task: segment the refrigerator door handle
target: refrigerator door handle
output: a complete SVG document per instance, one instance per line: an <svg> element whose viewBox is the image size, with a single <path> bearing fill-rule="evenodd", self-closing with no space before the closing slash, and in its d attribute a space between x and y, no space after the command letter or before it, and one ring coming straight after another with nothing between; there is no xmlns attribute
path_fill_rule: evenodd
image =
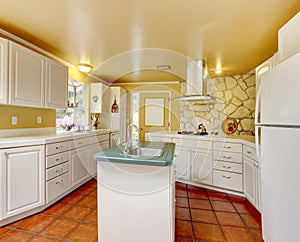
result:
<svg viewBox="0 0 300 242"><path fill-rule="evenodd" d="M259 134L259 130L262 128L258 126L255 126L255 142L257 157L259 163L261 164L261 158L260 143L260 135L257 134Z"/></svg>
<svg viewBox="0 0 300 242"><path fill-rule="evenodd" d="M260 110L261 92L261 84L258 88L256 99L255 112L255 142L257 157L259 163L261 163L260 143L260 137L259 132L261 128L260 126L259 128L260 121L258 115L259 117Z"/></svg>
<svg viewBox="0 0 300 242"><path fill-rule="evenodd" d="M256 98L255 113L255 119L254 121L255 125L259 124L260 122L259 118L260 108L261 92L261 85L260 85L257 92Z"/></svg>

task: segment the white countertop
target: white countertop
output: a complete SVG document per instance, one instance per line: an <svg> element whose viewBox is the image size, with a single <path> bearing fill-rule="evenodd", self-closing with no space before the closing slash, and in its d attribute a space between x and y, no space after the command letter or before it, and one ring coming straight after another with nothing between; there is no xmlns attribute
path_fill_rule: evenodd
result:
<svg viewBox="0 0 300 242"><path fill-rule="evenodd" d="M89 130L77 132L67 131L63 131L47 133L48 132L42 132L38 135L37 131L32 129L32 134L30 134L30 129L28 129L23 135L13 135L14 131L12 134L13 136L0 138L0 148L7 148L23 146L40 145L68 140L72 140L75 138L73 137L80 138L89 137L91 136L105 134L113 132L115 132L118 130L108 129Z"/></svg>
<svg viewBox="0 0 300 242"><path fill-rule="evenodd" d="M255 136L245 135L203 135L183 134L179 134L174 131L170 131L172 132L153 132L149 133L150 135L174 138L177 138L201 140L221 141L224 142L226 139L226 142L232 142L236 143L237 142L241 142L254 148L255 148Z"/></svg>

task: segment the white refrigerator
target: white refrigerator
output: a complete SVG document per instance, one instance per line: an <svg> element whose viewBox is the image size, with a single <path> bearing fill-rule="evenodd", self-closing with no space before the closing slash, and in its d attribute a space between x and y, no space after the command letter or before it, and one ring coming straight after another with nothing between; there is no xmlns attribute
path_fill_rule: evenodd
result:
<svg viewBox="0 0 300 242"><path fill-rule="evenodd" d="M258 123L256 119L256 129L260 129L260 140L259 145L260 151L258 155L261 165L261 188L262 210L262 229L263 237L265 242L292 242L299 241L300 217L300 53L296 54L262 75L261 84L257 98L257 108L260 104L260 119Z"/></svg>

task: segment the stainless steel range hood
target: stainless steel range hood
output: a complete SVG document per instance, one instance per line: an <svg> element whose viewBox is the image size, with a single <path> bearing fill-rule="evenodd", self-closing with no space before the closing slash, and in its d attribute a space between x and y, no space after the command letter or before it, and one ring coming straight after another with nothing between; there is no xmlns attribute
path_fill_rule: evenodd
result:
<svg viewBox="0 0 300 242"><path fill-rule="evenodd" d="M207 68L206 64L204 60L201 60L197 61L189 61L187 64L187 79L186 81L187 85L186 90L186 94L182 96L181 96L171 99L173 101L191 101L210 102L214 100L215 99L211 96L207 94L207 81L208 77L207 72Z"/></svg>

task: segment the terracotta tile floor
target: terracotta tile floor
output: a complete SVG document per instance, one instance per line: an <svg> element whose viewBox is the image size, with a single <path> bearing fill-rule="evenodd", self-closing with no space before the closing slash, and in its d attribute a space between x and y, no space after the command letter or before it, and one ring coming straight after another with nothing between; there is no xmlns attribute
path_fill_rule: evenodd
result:
<svg viewBox="0 0 300 242"><path fill-rule="evenodd" d="M246 199L193 186L180 183L176 183L176 242L194 241L197 242L214 242L218 241L233 242L263 241L261 238L261 218L259 213ZM97 181L93 179L42 212L0 228L0 241L18 242L27 241L37 242L60 241L66 242L71 241L90 242L97 241L97 209L96 205L97 187Z"/></svg>

